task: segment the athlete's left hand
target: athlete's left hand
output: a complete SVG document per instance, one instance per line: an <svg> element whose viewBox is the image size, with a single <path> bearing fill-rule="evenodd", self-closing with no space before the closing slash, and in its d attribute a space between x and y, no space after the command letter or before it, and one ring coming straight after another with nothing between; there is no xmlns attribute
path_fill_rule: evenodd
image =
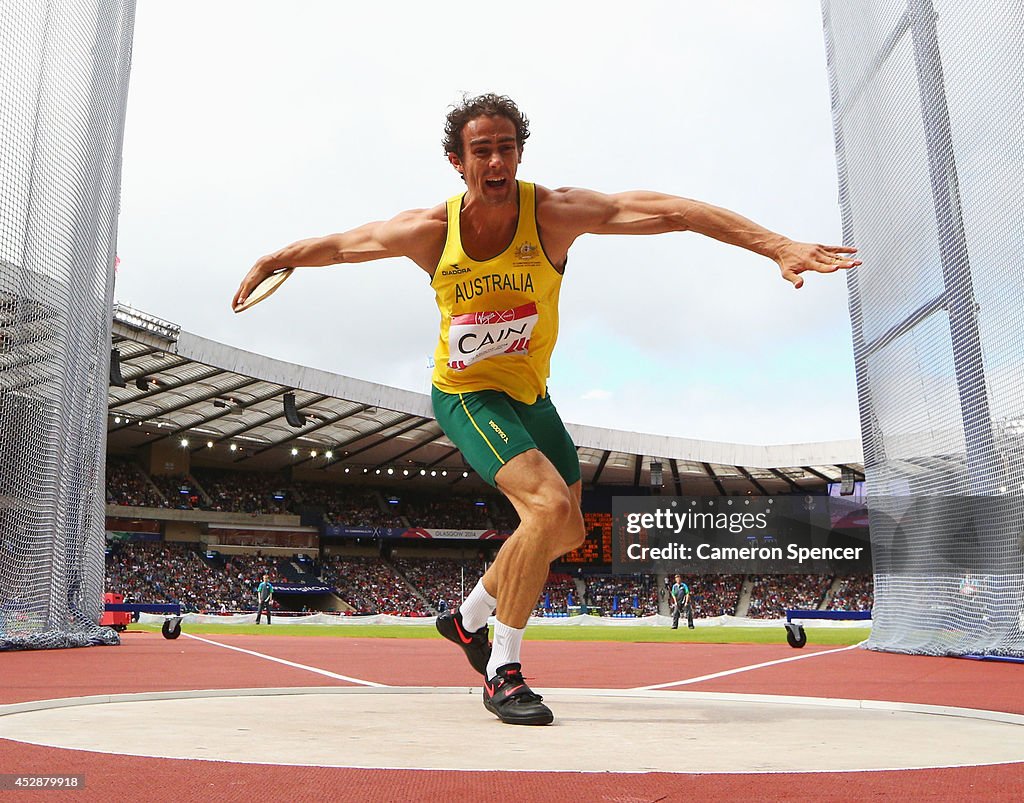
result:
<svg viewBox="0 0 1024 803"><path fill-rule="evenodd" d="M800 289L805 282L800 274L809 271L820 273L831 273L841 269L849 269L860 265L862 261L851 258L858 249L845 246L835 246L789 241L780 248L776 259L783 278L793 284L795 289Z"/></svg>

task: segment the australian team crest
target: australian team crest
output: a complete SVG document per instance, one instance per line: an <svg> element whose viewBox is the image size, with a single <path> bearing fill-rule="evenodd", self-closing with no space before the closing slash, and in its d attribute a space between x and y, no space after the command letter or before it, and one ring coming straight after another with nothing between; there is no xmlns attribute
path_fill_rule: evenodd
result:
<svg viewBox="0 0 1024 803"><path fill-rule="evenodd" d="M538 246L528 241L524 241L515 248L515 255L518 260L526 260L535 258L537 255L539 250Z"/></svg>

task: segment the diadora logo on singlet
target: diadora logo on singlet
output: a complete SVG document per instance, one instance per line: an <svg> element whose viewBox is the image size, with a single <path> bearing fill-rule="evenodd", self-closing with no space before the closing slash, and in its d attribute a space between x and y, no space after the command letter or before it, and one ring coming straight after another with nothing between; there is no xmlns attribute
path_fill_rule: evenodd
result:
<svg viewBox="0 0 1024 803"><path fill-rule="evenodd" d="M460 268L457 263L450 264L450 269L444 269L440 272L442 276L458 275L470 272L470 268Z"/></svg>

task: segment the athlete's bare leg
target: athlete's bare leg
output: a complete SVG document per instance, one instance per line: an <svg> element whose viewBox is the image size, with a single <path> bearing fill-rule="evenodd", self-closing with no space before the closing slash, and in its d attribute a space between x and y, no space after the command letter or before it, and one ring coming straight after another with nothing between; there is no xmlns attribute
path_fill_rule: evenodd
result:
<svg viewBox="0 0 1024 803"><path fill-rule="evenodd" d="M501 548L495 560L482 579L486 591L498 600L496 618L509 627L520 629L525 627L547 579L551 561L582 544L586 535L580 505L581 482L568 486L553 465L539 450L532 449L518 455L503 466L496 475L496 482L500 490L508 497L520 516L520 525Z"/></svg>

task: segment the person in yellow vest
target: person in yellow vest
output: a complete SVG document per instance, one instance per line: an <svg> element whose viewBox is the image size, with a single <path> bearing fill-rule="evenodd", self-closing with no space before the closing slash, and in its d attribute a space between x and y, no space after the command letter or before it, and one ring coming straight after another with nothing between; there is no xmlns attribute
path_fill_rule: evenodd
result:
<svg viewBox="0 0 1024 803"><path fill-rule="evenodd" d="M282 268L357 263L398 256L408 257L430 277L441 317L432 382L433 408L439 424L477 473L507 496L520 515L520 524L458 610L437 617L437 630L463 648L473 667L484 676L484 706L507 724L548 724L554 715L522 679L520 653L522 634L546 580L550 562L582 544L585 533L580 507L581 477L576 451L547 390L550 362L559 329L558 298L570 246L584 234L654 234L690 230L775 260L784 279L801 288L806 272L828 273L858 265L854 248L795 242L728 210L693 200L644 190L611 194L576 188L551 189L516 179L530 125L511 98L487 94L463 99L447 116L443 146L449 162L465 181L466 191L432 208L406 211L387 221L372 222L339 234L298 241L258 260L243 279L231 303L239 306L263 279ZM495 612L493 645L488 640L488 618Z"/></svg>

